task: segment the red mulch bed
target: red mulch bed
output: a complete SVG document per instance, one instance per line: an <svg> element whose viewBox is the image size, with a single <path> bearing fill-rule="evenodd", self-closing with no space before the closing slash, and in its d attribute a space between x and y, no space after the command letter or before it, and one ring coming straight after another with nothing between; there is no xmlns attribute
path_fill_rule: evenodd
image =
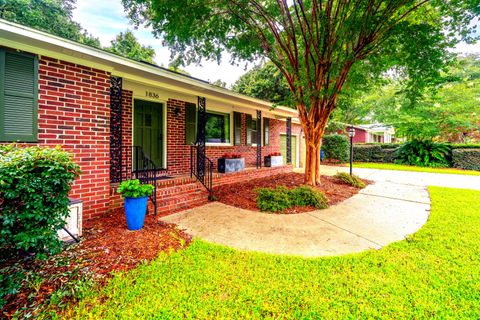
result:
<svg viewBox="0 0 480 320"><path fill-rule="evenodd" d="M247 182L235 183L229 185L225 185L215 188L213 194L219 201L228 205L255 211L260 211L257 206L257 195L254 188L274 188L280 186L284 186L290 189L299 186L304 185L304 174L298 173L287 173L264 178L254 179ZM324 193L327 198L329 206L334 205L347 199L358 193L360 189L353 187L342 182L333 177L327 176L321 176L321 185L316 188ZM305 207L292 207L281 213L290 214L299 213L312 211L317 209L311 206ZM363 180L367 185L371 182Z"/></svg>
<svg viewBox="0 0 480 320"><path fill-rule="evenodd" d="M127 228L123 209L100 218L87 221L84 225L84 239L78 244L72 245L62 252L44 261L35 261L31 257L20 259L16 257L5 260L0 260L0 267L5 274L22 271L25 275L32 275L42 280L40 286L32 289L32 281L22 280L18 294L5 296L6 303L0 313L0 318L5 317L10 318L18 309L27 308L21 311L22 315L28 312L36 313L46 305L53 292L60 290L68 291L71 283L80 280L90 279L94 285L104 285L108 279L112 276L112 272L129 270L142 263L156 258L160 252L181 249L188 245L192 241L189 236L172 225L157 221L158 217L151 215L146 215L145 226L140 230L130 232ZM71 301L75 297L68 296L63 298L59 306L60 307Z"/></svg>

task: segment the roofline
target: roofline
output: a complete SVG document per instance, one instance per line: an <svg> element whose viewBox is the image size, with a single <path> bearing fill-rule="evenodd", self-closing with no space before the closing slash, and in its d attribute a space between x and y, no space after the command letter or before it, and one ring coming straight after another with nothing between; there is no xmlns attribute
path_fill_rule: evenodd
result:
<svg viewBox="0 0 480 320"><path fill-rule="evenodd" d="M93 47L70 40L19 24L0 19L0 30L57 46L69 50L73 51L117 64L129 67L138 71L144 72L159 76L201 89L206 89L216 93L225 95L265 107L270 109L277 110L292 117L298 117L297 110L283 106L276 106L275 108L273 103L243 95L224 88L219 87L198 79L184 75L168 71L159 67L140 62L117 55L98 48Z"/></svg>

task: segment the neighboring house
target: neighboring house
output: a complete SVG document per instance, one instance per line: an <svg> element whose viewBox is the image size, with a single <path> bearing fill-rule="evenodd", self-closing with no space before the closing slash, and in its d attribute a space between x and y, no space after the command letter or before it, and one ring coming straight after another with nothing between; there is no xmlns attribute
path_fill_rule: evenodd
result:
<svg viewBox="0 0 480 320"><path fill-rule="evenodd" d="M380 124L368 124L366 125L358 125L354 126L355 130L355 135L353 139L353 143L392 143L398 141L395 137L395 131L393 127Z"/></svg>
<svg viewBox="0 0 480 320"><path fill-rule="evenodd" d="M230 175L211 174L214 186L292 170L290 165L274 168L263 168L263 156L281 151L286 161L298 167L301 151L301 130L295 110L283 107L272 108L272 104L211 85L203 81L148 64L134 61L20 25L0 20L0 143L20 142L29 145L51 146L60 145L73 154L75 162L81 166L82 174L74 183L71 196L82 200L84 205L84 218L88 219L121 206L120 196L115 192L119 182L132 177L132 172L153 176L156 180L157 212L166 214L207 202L208 191L195 177L195 173L203 182L209 177L208 160L212 161L215 171L217 159L226 153L239 153L244 156L249 169L241 173Z"/></svg>

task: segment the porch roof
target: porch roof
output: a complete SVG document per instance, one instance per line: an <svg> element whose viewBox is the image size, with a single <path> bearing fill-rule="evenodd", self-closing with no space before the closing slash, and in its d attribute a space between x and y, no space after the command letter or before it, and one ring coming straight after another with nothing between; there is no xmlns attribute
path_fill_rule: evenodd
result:
<svg viewBox="0 0 480 320"><path fill-rule="evenodd" d="M136 61L96 48L85 45L18 24L0 19L0 42L3 46L59 59L110 72L111 74L141 83L161 87L176 92L209 98L248 108L264 110L280 117L288 117L297 118L298 114L296 110L279 105L272 110L273 104L269 102L237 93L227 89L212 85L205 81L181 74L153 65Z"/></svg>

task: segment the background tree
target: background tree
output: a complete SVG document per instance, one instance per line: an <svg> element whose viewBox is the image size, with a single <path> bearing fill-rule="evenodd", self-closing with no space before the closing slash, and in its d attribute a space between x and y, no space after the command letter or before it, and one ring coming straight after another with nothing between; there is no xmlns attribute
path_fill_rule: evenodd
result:
<svg viewBox="0 0 480 320"><path fill-rule="evenodd" d="M72 12L75 7L76 0L0 0L0 18L17 23L21 24L53 34L61 37L79 42L96 47L100 47L100 43L98 39L89 34L76 22L72 21Z"/></svg>
<svg viewBox="0 0 480 320"><path fill-rule="evenodd" d="M295 109L288 84L283 75L273 63L269 62L256 66L239 78L232 87L232 90L236 92L284 106L289 106Z"/></svg>
<svg viewBox="0 0 480 320"><path fill-rule="evenodd" d="M461 57L452 65L447 73L442 74L435 86L429 87L417 97L414 104L409 96L409 92L404 90L399 81L393 81L367 96L374 117L379 121L393 125L396 129L398 136L403 136L412 139L429 140L434 139L446 141L456 141L465 142L469 139L473 139L479 135L480 123L480 55L471 55L465 57Z"/></svg>
<svg viewBox="0 0 480 320"><path fill-rule="evenodd" d="M135 36L130 30L127 30L118 34L115 39L111 41L111 45L105 49L111 52L134 60L147 62L153 64L155 64L154 60L155 56L155 50L150 46L145 46L141 44Z"/></svg>
<svg viewBox="0 0 480 320"><path fill-rule="evenodd" d="M191 0L122 0L131 20L137 23L146 22L171 50L176 60L187 63L200 61L204 58L219 60L226 49L234 59L248 59L268 58L283 74L287 82L297 109L306 140L306 150L305 183L313 185L320 183L320 164L319 153L323 134L331 113L337 106L338 96L348 79L350 73L360 61L367 61L372 73L398 66L398 71L408 74L410 81L416 82L415 74L422 74L422 81L426 84L437 75L445 60L447 47L460 39L470 38L472 31L468 26L473 16L479 13L480 9L477 0L452 1L430 0L358 0L354 1L322 0L301 1L269 0L259 2L255 0L221 0L213 1ZM424 83L415 83L414 88L421 88Z"/></svg>

